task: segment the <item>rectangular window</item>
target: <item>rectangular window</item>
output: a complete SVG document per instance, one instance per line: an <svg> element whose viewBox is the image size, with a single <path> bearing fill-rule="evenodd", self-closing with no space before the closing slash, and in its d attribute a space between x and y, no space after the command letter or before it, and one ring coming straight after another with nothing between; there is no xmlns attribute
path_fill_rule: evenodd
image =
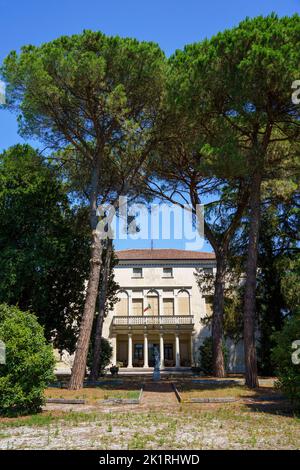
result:
<svg viewBox="0 0 300 470"><path fill-rule="evenodd" d="M169 267L165 267L167 268L163 268L163 277L165 277L172 278L173 276L173 268Z"/></svg>
<svg viewBox="0 0 300 470"><path fill-rule="evenodd" d="M186 295L184 296L178 296L177 302L178 308L178 315L189 315L190 313L189 297Z"/></svg>
<svg viewBox="0 0 300 470"><path fill-rule="evenodd" d="M132 277L135 278L142 278L142 273L143 275L142 268L133 268L133 273Z"/></svg>
<svg viewBox="0 0 300 470"><path fill-rule="evenodd" d="M128 299L126 298L120 298L118 302L116 303L115 308L115 314L118 316L124 316L128 315Z"/></svg>
<svg viewBox="0 0 300 470"><path fill-rule="evenodd" d="M159 309L158 302L158 297L156 296L147 296L146 303L146 305L144 309L144 315L153 316L157 316L158 314L158 307Z"/></svg>
<svg viewBox="0 0 300 470"><path fill-rule="evenodd" d="M171 316L174 315L174 300L172 299L163 299L163 315Z"/></svg>
<svg viewBox="0 0 300 470"><path fill-rule="evenodd" d="M135 344L134 347L134 359L137 360L142 360L143 358L143 344Z"/></svg>
<svg viewBox="0 0 300 470"><path fill-rule="evenodd" d="M143 299L132 299L132 314L136 316L142 316L143 312Z"/></svg>
<svg viewBox="0 0 300 470"><path fill-rule="evenodd" d="M164 359L167 360L173 360L173 345L171 344L165 344L164 347Z"/></svg>

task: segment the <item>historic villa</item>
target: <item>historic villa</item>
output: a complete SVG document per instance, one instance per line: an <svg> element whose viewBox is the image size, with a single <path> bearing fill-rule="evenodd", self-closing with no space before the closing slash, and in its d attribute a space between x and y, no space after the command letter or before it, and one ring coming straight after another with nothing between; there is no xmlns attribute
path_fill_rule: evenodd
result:
<svg viewBox="0 0 300 470"><path fill-rule="evenodd" d="M104 320L103 337L109 340L113 348L112 364L117 365L125 372L134 369L142 372L154 366L154 348L158 349L160 354L160 365L162 369L174 368L183 370L199 363L199 347L205 337L211 334L210 329L203 323L203 318L212 313L211 296L204 295L200 290L195 276L198 268L214 275L216 263L214 254L204 252L169 249L147 249L143 250L125 250L116 252L119 261L115 268L115 278L120 287L118 294L119 300ZM227 339L227 345L229 354L228 367L229 372L244 372L244 355L242 341L236 344ZM57 351L57 374L70 373L74 358L65 351L60 355Z"/></svg>
<svg viewBox="0 0 300 470"><path fill-rule="evenodd" d="M115 279L121 287L118 295L120 299L104 321L103 336L109 339L113 347L113 364L128 368L147 368L153 366L153 350L156 345L159 350L161 367L189 367L196 361L198 348L201 341L208 332L201 320L211 309L210 299L202 296L196 281L195 272L196 268L201 268L213 273L215 268L215 256L211 253L179 250L175 249L145 249L141 250L126 250L116 252L119 262L115 269Z"/></svg>
<svg viewBox="0 0 300 470"><path fill-rule="evenodd" d="M204 295L199 288L195 274L199 268L208 273L215 273L215 257L213 253L170 249L135 249L115 252L119 261L115 268L115 279L120 286L118 294L119 300L104 320L103 336L109 340L113 348L112 364L120 367L122 372L139 369L141 373L154 366L154 348L158 349L160 354L160 366L165 369L174 368L183 370L199 363L199 347L205 337L211 334L210 328L204 324L203 318L212 313L211 296ZM243 342L226 341L229 355L227 367L229 372L244 372ZM70 356L65 350L61 355L57 352L57 361L56 374L70 374L74 356Z"/></svg>

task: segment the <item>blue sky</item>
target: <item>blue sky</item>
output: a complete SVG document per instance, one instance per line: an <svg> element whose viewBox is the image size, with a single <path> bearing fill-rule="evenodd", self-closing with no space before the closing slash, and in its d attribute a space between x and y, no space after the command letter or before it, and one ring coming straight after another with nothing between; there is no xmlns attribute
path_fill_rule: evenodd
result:
<svg viewBox="0 0 300 470"><path fill-rule="evenodd" d="M247 16L267 15L273 11L280 16L289 15L300 12L300 0L153 0L149 1L135 0L53 0L46 2L35 0L0 0L0 63L11 50L18 50L22 45L29 44L37 45L51 40L61 35L67 35L80 32L84 29L100 30L106 34L135 37L140 40L150 40L158 43L167 55L189 43L201 40L206 37L210 37L219 31L236 25ZM22 141L17 132L16 117L7 112L0 111L0 151L17 142ZM184 241L175 240L165 241L154 242L156 247L176 247L183 248ZM129 247L148 246L151 242L139 241L132 241ZM128 247L125 241L118 244L119 248Z"/></svg>

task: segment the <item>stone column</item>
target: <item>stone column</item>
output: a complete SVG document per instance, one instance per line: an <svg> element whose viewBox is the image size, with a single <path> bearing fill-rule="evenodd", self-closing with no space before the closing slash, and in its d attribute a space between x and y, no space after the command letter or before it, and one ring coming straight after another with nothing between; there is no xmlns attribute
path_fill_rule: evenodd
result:
<svg viewBox="0 0 300 470"><path fill-rule="evenodd" d="M164 366L164 342L163 333L160 333L160 367L163 368Z"/></svg>
<svg viewBox="0 0 300 470"><path fill-rule="evenodd" d="M148 359L148 338L147 333L144 333L144 363L143 367L146 368L150 367L149 366Z"/></svg>
<svg viewBox="0 0 300 470"><path fill-rule="evenodd" d="M130 368L134 367L132 365L132 335L130 332L128 335L128 366L126 367Z"/></svg>
<svg viewBox="0 0 300 470"><path fill-rule="evenodd" d="M180 350L179 335L177 332L175 335L175 352L176 364L176 368L180 367Z"/></svg>
<svg viewBox="0 0 300 470"><path fill-rule="evenodd" d="M117 335L113 335L111 339L111 345L113 349L112 350L112 361L111 359L112 365L114 365L115 366L117 362Z"/></svg>

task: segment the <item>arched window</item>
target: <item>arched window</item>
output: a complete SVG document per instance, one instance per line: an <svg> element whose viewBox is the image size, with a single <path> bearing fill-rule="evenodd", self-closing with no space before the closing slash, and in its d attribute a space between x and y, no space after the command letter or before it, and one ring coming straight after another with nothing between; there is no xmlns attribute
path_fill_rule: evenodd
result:
<svg viewBox="0 0 300 470"><path fill-rule="evenodd" d="M186 290L182 290L178 292L177 299L177 304L178 306L177 311L178 315L190 315L190 296L188 291Z"/></svg>
<svg viewBox="0 0 300 470"><path fill-rule="evenodd" d="M120 290L117 294L118 298L118 302L115 305L115 314L118 316L127 316L128 314L128 293L124 290Z"/></svg>
<svg viewBox="0 0 300 470"><path fill-rule="evenodd" d="M144 307L144 315L155 316L159 315L159 296L157 291L155 290L149 290L147 294L146 300L146 304Z"/></svg>

